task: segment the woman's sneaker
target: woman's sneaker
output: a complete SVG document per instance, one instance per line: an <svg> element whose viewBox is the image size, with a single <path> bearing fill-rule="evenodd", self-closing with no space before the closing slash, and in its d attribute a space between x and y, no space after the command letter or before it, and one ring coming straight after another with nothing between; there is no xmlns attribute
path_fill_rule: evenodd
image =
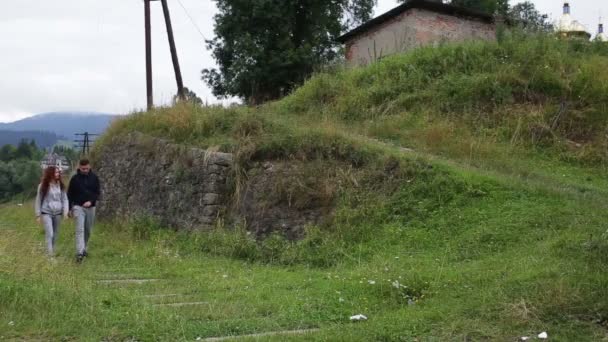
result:
<svg viewBox="0 0 608 342"><path fill-rule="evenodd" d="M76 263L81 263L83 261L84 255L82 254L78 254L76 257Z"/></svg>

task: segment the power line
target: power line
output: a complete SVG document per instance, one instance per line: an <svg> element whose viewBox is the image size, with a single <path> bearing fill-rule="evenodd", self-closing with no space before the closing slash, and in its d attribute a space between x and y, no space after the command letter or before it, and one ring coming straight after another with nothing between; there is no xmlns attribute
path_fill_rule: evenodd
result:
<svg viewBox="0 0 608 342"><path fill-rule="evenodd" d="M91 138L99 135L86 132L83 133L77 133L74 135L78 137L82 136L82 139L75 139L74 142L78 143L77 148L82 150L81 151L81 156L84 156L89 155L90 149L90 145L94 142L94 138Z"/></svg>
<svg viewBox="0 0 608 342"><path fill-rule="evenodd" d="M192 24L197 30L199 34L200 34L204 41L208 41L207 40L205 36L202 32L202 31L191 16L186 8L181 1L182 0L177 0L177 1L183 9Z"/></svg>

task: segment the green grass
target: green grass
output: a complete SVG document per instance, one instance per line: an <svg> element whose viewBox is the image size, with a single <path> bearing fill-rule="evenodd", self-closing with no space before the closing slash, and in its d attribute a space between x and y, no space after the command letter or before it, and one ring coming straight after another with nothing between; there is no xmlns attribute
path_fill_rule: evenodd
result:
<svg viewBox="0 0 608 342"><path fill-rule="evenodd" d="M516 33L505 33L496 43L478 42L419 49L405 55L391 56L366 68L337 70L316 75L292 94L282 100L256 108L235 107L231 108L181 106L157 109L149 113L138 113L115 123L101 141L135 130L181 143L236 153L242 162L259 159L299 159L334 158L360 164L375 158L375 152L366 153L367 142L361 137L370 138L414 149L421 154L443 158L463 165L526 177L531 174L544 173L541 177L555 177L543 170L569 169L597 182L608 168L608 157L605 133L608 128L608 79L604 71L608 66L608 44L561 41L551 36L527 36Z"/></svg>
<svg viewBox="0 0 608 342"><path fill-rule="evenodd" d="M319 184L284 181L276 195L304 201L310 196L325 197L335 204L335 214L326 222L309 227L303 240L289 242L276 234L257 242L244 229L218 226L213 232L179 233L166 230L146 218L135 218L130 222L100 222L96 227L90 247L91 257L82 265L73 264L73 223L64 223L56 264L43 257L41 228L33 226L31 206L0 205L0 339L83 340L180 340L296 329L319 328L307 336L274 336L271 340L411 341L482 340L510 341L547 331L554 341L595 341L608 338L608 201L605 140L608 79L603 71L608 64L606 45L566 42L547 37L525 37L502 35L498 43L474 43L419 50L407 55L388 58L368 68L321 73L284 100L256 108L220 108L183 105L135 114L116 122L95 146L98 155L113 137L136 131L182 144L235 153L238 171L246 173L255 162L269 160L302 163L303 179L318 178ZM152 278L160 280L141 284L101 284L95 281L112 278ZM153 304L186 301L207 303L199 306L164 307ZM568 104L556 127L551 125L562 101ZM370 317L366 322L350 323L349 316L361 313ZM169 297L145 297L173 293Z"/></svg>
<svg viewBox="0 0 608 342"><path fill-rule="evenodd" d="M403 183L390 192L370 191L365 188L342 195L332 233L340 237L329 251L322 251L311 236L302 251L311 255L336 252L334 263L319 265L305 258L293 262L283 251L273 258L248 258L230 251L214 252L214 248L246 248L238 239L226 244L209 234L181 234L159 229L152 223L105 223L97 225L90 248L92 256L82 265L74 265L72 222L64 224L56 263L50 263L43 257L41 229L32 224L31 208L8 205L1 207L0 336L11 338L114 340L192 340L203 337L320 327L319 331L306 336L275 339L348 340L462 340L510 340L547 330L553 340L595 341L606 337L607 329L599 323L608 318L608 246L606 193L590 185L586 192L566 186L559 188L485 174L479 171L439 164L420 182ZM132 278L162 279L139 285L97 284L95 279ZM157 302L201 301L209 304L192 307L154 307ZM351 323L347 317L361 312L370 318L367 322ZM181 296L151 299L143 295L177 294Z"/></svg>

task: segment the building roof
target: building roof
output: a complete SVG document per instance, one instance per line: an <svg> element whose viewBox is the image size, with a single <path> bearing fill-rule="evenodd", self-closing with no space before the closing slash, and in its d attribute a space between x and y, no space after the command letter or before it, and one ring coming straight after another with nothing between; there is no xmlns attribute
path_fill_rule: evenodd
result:
<svg viewBox="0 0 608 342"><path fill-rule="evenodd" d="M372 19L339 37L337 40L342 43L344 43L350 39L383 23L394 18L411 9L418 8L449 15L464 17L489 23L494 23L494 17L488 14L468 9L450 5L439 2L427 0L409 0L404 3L392 9L387 12Z"/></svg>
<svg viewBox="0 0 608 342"><path fill-rule="evenodd" d="M569 3L565 2L563 6L563 13L558 22L557 23L557 32L562 33L569 33L587 35L591 38L591 34L588 32L586 27L576 20L573 19L571 15L571 9Z"/></svg>
<svg viewBox="0 0 608 342"><path fill-rule="evenodd" d="M602 42L608 42L608 36L604 31L604 27L602 22L601 24L601 17L600 19L600 23L598 26L598 31L595 39L596 39Z"/></svg>
<svg viewBox="0 0 608 342"><path fill-rule="evenodd" d="M587 32L587 31L586 27L579 22L575 20L572 20L571 16L568 14L564 14L560 19L557 26L557 31L560 32Z"/></svg>
<svg viewBox="0 0 608 342"><path fill-rule="evenodd" d="M55 153L49 153L41 160L40 164L42 168L45 168L49 166L57 166L61 168L64 170L69 168L69 162L65 156L59 155Z"/></svg>

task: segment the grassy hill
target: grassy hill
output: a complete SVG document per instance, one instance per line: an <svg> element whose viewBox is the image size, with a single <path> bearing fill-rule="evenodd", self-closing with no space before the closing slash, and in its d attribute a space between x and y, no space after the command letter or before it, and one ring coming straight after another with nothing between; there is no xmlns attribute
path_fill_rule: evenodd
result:
<svg viewBox="0 0 608 342"><path fill-rule="evenodd" d="M599 44L560 41L549 37L527 37L503 33L497 43L474 43L417 50L411 54L387 58L365 69L327 71L316 76L286 99L256 108L204 108L185 105L136 114L116 122L98 142L135 130L184 144L235 153L241 171L254 161L282 159L305 163L302 177L283 183L278 195L292 199L329 198L336 204L332 221L309 229L301 241L288 241L277 234L256 242L244 230L219 227L211 233L173 233L149 221L100 223L92 239L91 256L81 267L72 263L72 229L65 226L56 263L47 262L38 248L42 237L33 225L29 207L0 206L0 289L0 329L0 338L78 338L86 340L178 340L318 328L305 334L263 336L267 340L437 340L512 340L546 331L554 341L595 341L608 338L608 214L606 131L608 120L608 47ZM368 321L353 323L348 317L359 313L368 316Z"/></svg>

